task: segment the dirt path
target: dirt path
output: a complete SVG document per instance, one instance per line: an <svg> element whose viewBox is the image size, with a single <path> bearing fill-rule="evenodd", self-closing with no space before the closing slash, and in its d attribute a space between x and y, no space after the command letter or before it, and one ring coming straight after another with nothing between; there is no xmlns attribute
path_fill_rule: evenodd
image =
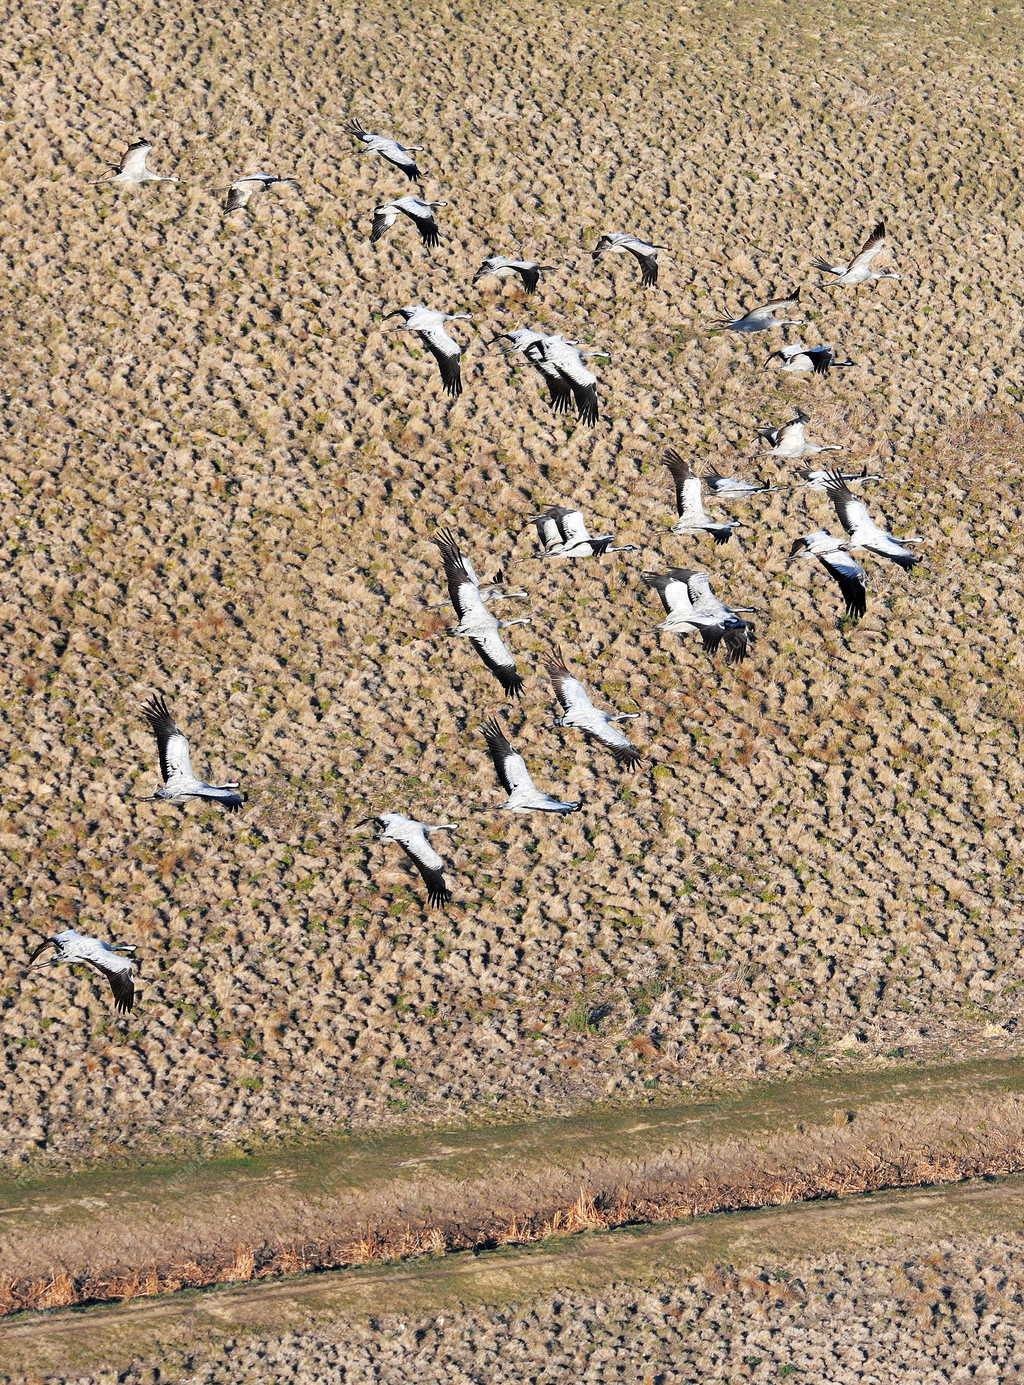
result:
<svg viewBox="0 0 1024 1385"><path fill-rule="evenodd" d="M825 1252L868 1254L897 1250L911 1255L948 1238L1024 1232L1024 1178L851 1197L832 1201L701 1218L691 1222L558 1238L536 1246L457 1255L400 1266L374 1266L255 1285L240 1285L115 1306L20 1316L0 1325L0 1356L10 1379L77 1374L140 1360L159 1361L166 1372L186 1354L200 1356L223 1340L387 1313L436 1313L465 1305L521 1302L557 1290L597 1288L616 1282L650 1283L660 1278L693 1276L716 1265L781 1265Z"/></svg>
<svg viewBox="0 0 1024 1385"><path fill-rule="evenodd" d="M541 1239L553 1231L615 1226L990 1174L1024 1170L1024 1077L1018 1064L1003 1061L955 1067L835 1075L665 1109L606 1110L562 1120L381 1139L337 1140L246 1158L88 1170L75 1175L0 1182L0 1301L5 1309L62 1307L92 1299L128 1298L218 1283Z"/></svg>

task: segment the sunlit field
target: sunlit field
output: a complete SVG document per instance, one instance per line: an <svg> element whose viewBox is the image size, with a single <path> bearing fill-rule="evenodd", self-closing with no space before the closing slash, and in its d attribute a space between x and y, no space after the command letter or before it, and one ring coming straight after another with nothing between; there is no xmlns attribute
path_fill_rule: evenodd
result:
<svg viewBox="0 0 1024 1385"><path fill-rule="evenodd" d="M27 5L10 12L0 248L5 267L0 786L6 913L0 1152L17 1165L194 1145L243 1145L286 1133L417 1125L638 1100L801 1068L1012 1050L1022 1011L1018 947L1020 751L1020 354L1019 29L1008 13L937 5L709 5L463 6L457 16L399 5L245 5L155 13L116 1L65 7L56 39ZM789 487L797 467L758 453L757 426L785 421L799 406L844 465L882 473L863 494L891 531L923 539L913 573L870 559L867 617L842 624L839 594L818 564L785 565L794 538L837 523L827 496ZM434 530L453 528L484 578L503 567L533 623L506 632L527 688L512 704L463 640L453 640ZM703 567L724 601L755 608L756 645L740 667L709 661L696 638L657 633L663 613L641 570ZM598 426L555 417L529 365L511 366L491 338L529 324L601 347ZM666 443L700 466L763 476L783 489L713 508L747 521L728 545L674 534ZM139 945L140 995L130 1020L116 1018L101 980L81 971L19 972L37 934L71 926ZM155 750L138 705L154 689L166 695L203 775L243 783L243 812L139 802L158 785ZM713 319L799 287L804 340L832 342L856 364L819 380L761 368L781 333L747 339L708 330ZM626 776L603 749L557 727L542 660L554 643L604 706L642 714L627 725L646 765ZM411 188L341 128L350 116L416 144L444 239L428 253L407 221L370 246L373 207ZM358 819L390 808L461 828L445 845L454 902L437 911L401 853L352 830ZM586 800L571 818L507 815L478 727L496 712L542 785ZM530 517L548 502L578 503L595 529L641 550L571 564L538 560ZM432 359L384 313L416 300L459 313L465 394L449 402ZM848 256L881 218L900 278L851 290L818 288L810 258ZM520 249L554 271L535 295L470 282L485 255ZM632 259L589 255L604 230L632 230L663 246L658 286L643 290ZM179 184L92 187L139 136ZM256 166L298 179L226 220L220 208L231 179Z"/></svg>

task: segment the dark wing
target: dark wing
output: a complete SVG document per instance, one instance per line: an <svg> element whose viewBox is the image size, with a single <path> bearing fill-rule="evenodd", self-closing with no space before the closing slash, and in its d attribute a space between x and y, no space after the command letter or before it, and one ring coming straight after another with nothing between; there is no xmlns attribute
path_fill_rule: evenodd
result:
<svg viewBox="0 0 1024 1385"><path fill-rule="evenodd" d="M162 696L154 694L142 708L142 714L154 734L157 741L161 774L165 783L169 780L171 771L168 760L168 745L172 737L180 734Z"/></svg>
<svg viewBox="0 0 1024 1385"><path fill-rule="evenodd" d="M370 243L376 243L381 239L392 223L385 213L375 212L372 222L370 237Z"/></svg>
<svg viewBox="0 0 1024 1385"><path fill-rule="evenodd" d="M411 181L419 182L422 178L414 155L403 147L401 152L395 154L379 151L385 160L404 172Z"/></svg>
<svg viewBox="0 0 1024 1385"><path fill-rule="evenodd" d="M804 353L811 361L814 374L827 375L835 359L834 352L829 348L813 348Z"/></svg>
<svg viewBox="0 0 1024 1385"><path fill-rule="evenodd" d="M461 366L461 354L454 354L447 353L438 345L425 336L421 335L421 340L434 357L439 367L444 389L447 394L454 398L462 394Z"/></svg>
<svg viewBox="0 0 1024 1385"><path fill-rule="evenodd" d="M657 283L658 269L656 255L646 255L627 246L628 251L637 259L641 272L641 280L642 286L653 286Z"/></svg>
<svg viewBox="0 0 1024 1385"><path fill-rule="evenodd" d="M516 669L513 657L497 631L485 640L470 636L469 640L483 663L500 683L507 696L515 698L521 697L525 682Z"/></svg>
<svg viewBox="0 0 1024 1385"><path fill-rule="evenodd" d="M31 953L27 960L26 966L30 966L47 948L52 948L56 953L60 953L60 946L51 939L47 938L38 945Z"/></svg>
<svg viewBox="0 0 1024 1385"><path fill-rule="evenodd" d="M549 374L541 369L540 373L548 388L550 400L553 410L557 414L567 413L571 410L574 398L572 389L563 376L556 372Z"/></svg>
<svg viewBox="0 0 1024 1385"><path fill-rule="evenodd" d="M459 590L464 585L476 585L467 567L456 538L450 529L439 529L433 541L440 551L443 561L449 594L456 613L461 619L464 614L459 597Z"/></svg>
<svg viewBox="0 0 1024 1385"><path fill-rule="evenodd" d="M115 971L109 970L101 964L88 958L86 963L105 976L110 986L114 999L115 1009L120 1013L130 1013L133 1007L135 993L132 975L130 971Z"/></svg>
<svg viewBox="0 0 1024 1385"><path fill-rule="evenodd" d="M428 901L432 906L441 907L445 906L452 900L452 893L445 881L443 869L428 864L422 860L405 843L399 843L415 866L427 888Z"/></svg>
<svg viewBox="0 0 1024 1385"><path fill-rule="evenodd" d="M843 596L847 614L854 621L860 620L866 612L866 583L863 569L851 559L849 563L837 563L821 557L822 564L838 585Z"/></svg>
<svg viewBox="0 0 1024 1385"><path fill-rule="evenodd" d="M717 545L722 545L729 541L733 534L733 527L731 523L720 524L706 530L711 536Z"/></svg>
<svg viewBox="0 0 1024 1385"><path fill-rule="evenodd" d="M644 756L633 746L612 745L605 741L602 741L620 767L628 771L632 771L638 768L643 764Z"/></svg>
<svg viewBox="0 0 1024 1385"><path fill-rule="evenodd" d="M227 215L245 206L248 199L245 193L239 188L232 187L229 188L227 197L224 208L224 214Z"/></svg>
<svg viewBox="0 0 1024 1385"><path fill-rule="evenodd" d="M565 522L565 518L567 514L571 513L566 507L554 505L548 508L545 514L553 520L563 543L569 541L570 535L566 528Z"/></svg>
<svg viewBox="0 0 1024 1385"><path fill-rule="evenodd" d="M553 685L556 696L563 710L568 710L569 701L564 688L565 681L572 677L566 665L561 650L557 648L545 658L545 667Z"/></svg>
<svg viewBox="0 0 1024 1385"><path fill-rule="evenodd" d="M435 217L432 212L426 215L416 216L414 220L418 231L423 242L428 248L433 248L438 245L441 237Z"/></svg>
<svg viewBox="0 0 1024 1385"><path fill-rule="evenodd" d="M640 577L647 586L657 591L666 613L671 614L671 607L666 597L666 587L672 581L671 575L648 572L643 572Z"/></svg>
<svg viewBox="0 0 1024 1385"><path fill-rule="evenodd" d="M540 270L535 266L521 266L517 270L525 291L531 294L535 292L538 286L540 275Z"/></svg>
<svg viewBox="0 0 1024 1385"><path fill-rule="evenodd" d="M730 665L735 665L741 662L746 658L755 639L755 628L748 622L739 620L734 624L729 625L723 632L726 654L726 662Z"/></svg>
<svg viewBox="0 0 1024 1385"><path fill-rule="evenodd" d="M833 504L838 518L846 533L851 534L858 524L864 522L868 517L867 508L862 500L849 490L841 473L837 471L830 471L826 475L823 485Z"/></svg>
<svg viewBox="0 0 1024 1385"><path fill-rule="evenodd" d="M712 657L717 653L725 633L725 625L712 626L702 625L698 629L704 650Z"/></svg>
<svg viewBox="0 0 1024 1385"><path fill-rule="evenodd" d="M490 718L481 727L499 782L508 794L513 793L513 787L505 767L505 760L514 753L499 724L495 718Z"/></svg>
<svg viewBox="0 0 1024 1385"><path fill-rule="evenodd" d="M567 381L575 401L579 419L591 427L598 422L599 412L597 390L596 384L590 384L582 385L571 381Z"/></svg>
<svg viewBox="0 0 1024 1385"><path fill-rule="evenodd" d="M747 655L755 637L754 627L747 622L737 619L725 621L715 626L701 626L699 632L705 651L712 657L716 654L721 645L725 645L725 655L727 664L734 665L742 661Z"/></svg>
<svg viewBox="0 0 1024 1385"><path fill-rule="evenodd" d="M675 485L675 498L677 513L682 516L683 510L683 483L691 477L691 470L689 464L673 449L667 449L663 457L663 461L670 471Z"/></svg>

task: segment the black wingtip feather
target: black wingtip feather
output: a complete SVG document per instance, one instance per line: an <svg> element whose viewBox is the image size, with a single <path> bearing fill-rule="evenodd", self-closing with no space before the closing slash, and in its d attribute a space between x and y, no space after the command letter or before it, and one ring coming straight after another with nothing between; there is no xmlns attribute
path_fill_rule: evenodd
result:
<svg viewBox="0 0 1024 1385"><path fill-rule="evenodd" d="M640 752L631 747L613 747L612 753L617 765L625 772L632 772L643 766L644 758Z"/></svg>
<svg viewBox="0 0 1024 1385"><path fill-rule="evenodd" d="M423 242L428 248L435 248L440 242L441 236L436 222L432 218L428 220L418 220L416 224Z"/></svg>
<svg viewBox="0 0 1024 1385"><path fill-rule="evenodd" d="M163 695L154 693L147 701L142 704L141 713L143 717L156 733L163 723L170 722L173 726L173 719L170 713Z"/></svg>
<svg viewBox="0 0 1024 1385"><path fill-rule="evenodd" d="M724 640L726 652L726 662L730 665L735 665L743 661L748 655L755 638L755 631L753 626L747 622L741 622L724 630Z"/></svg>
<svg viewBox="0 0 1024 1385"><path fill-rule="evenodd" d="M507 671L503 669L492 669L496 677L503 688L507 696L513 699L521 699L525 684L525 680L514 668Z"/></svg>
<svg viewBox="0 0 1024 1385"><path fill-rule="evenodd" d="M574 391L576 399L578 416L580 420L589 426L595 426L599 417L599 412L596 386L586 386Z"/></svg>

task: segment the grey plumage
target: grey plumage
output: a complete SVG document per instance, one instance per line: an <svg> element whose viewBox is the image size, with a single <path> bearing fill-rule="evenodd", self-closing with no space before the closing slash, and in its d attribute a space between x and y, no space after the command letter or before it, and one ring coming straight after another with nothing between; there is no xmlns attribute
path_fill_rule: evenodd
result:
<svg viewBox="0 0 1024 1385"><path fill-rule="evenodd" d="M199 779L192 770L188 741L176 725L163 697L155 693L142 708L143 717L153 733L157 743L162 784L150 798L175 803L182 803L191 798L218 802L230 813L237 812L244 801L235 782L218 785L211 785Z"/></svg>
<svg viewBox="0 0 1024 1385"><path fill-rule="evenodd" d="M115 1009L122 1014L130 1013L134 1005L136 964L132 955L136 950L134 945L116 943L111 944L80 933L74 929L67 929L45 939L31 952L25 969L30 972L44 951L52 949L54 955L37 966L55 965L62 962L87 965L104 976L110 987L114 1000Z"/></svg>

